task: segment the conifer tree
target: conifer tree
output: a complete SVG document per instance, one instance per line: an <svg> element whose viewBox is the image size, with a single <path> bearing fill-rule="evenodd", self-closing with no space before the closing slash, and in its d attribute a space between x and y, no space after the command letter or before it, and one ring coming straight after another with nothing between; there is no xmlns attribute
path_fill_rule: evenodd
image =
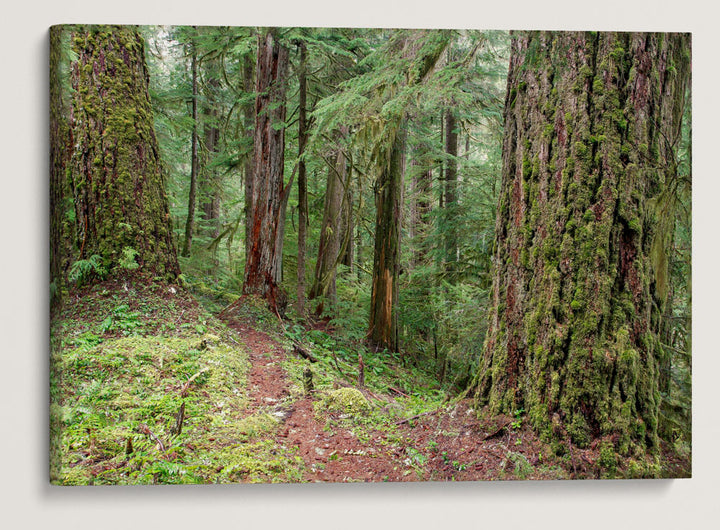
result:
<svg viewBox="0 0 720 530"><path fill-rule="evenodd" d="M134 26L88 26L76 28L71 41L78 60L72 65L73 105L73 137L75 146L70 163L69 186L75 205L75 258L83 261L98 255L108 272L135 269L171 281L180 273L176 252L158 147L153 127L153 114L148 93L148 72L145 62L143 40Z"/></svg>
<svg viewBox="0 0 720 530"><path fill-rule="evenodd" d="M669 236L660 224L664 191L676 177L676 152L689 77L690 55L689 35L640 33L582 33L520 32L513 36L506 98L502 180L497 214L492 299L488 333L477 381L477 402L498 413L526 409L533 425L549 436L585 447L595 438L612 435L621 454L635 447L657 447L660 368L664 354L658 340L667 295L665 262Z"/></svg>

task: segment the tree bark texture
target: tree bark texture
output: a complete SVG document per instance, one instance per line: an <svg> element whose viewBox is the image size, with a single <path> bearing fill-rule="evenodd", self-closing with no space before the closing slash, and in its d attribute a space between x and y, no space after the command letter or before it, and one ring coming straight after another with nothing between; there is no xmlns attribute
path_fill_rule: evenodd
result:
<svg viewBox="0 0 720 530"><path fill-rule="evenodd" d="M689 78L690 38L685 34L532 32L513 35L506 101L502 180L497 214L491 315L477 382L477 403L507 414L524 407L533 425L549 436L565 433L577 446L585 446L594 438L611 436L621 454L636 448L656 447L659 403L659 369L663 354L657 337L666 294L659 288L661 268L651 253L654 242L667 236L659 231L656 201L675 172L675 148L680 132L684 93Z"/></svg>
<svg viewBox="0 0 720 530"><path fill-rule="evenodd" d="M370 346L379 349L386 348L390 351L398 351L397 322L398 282L399 268L401 206L405 137L404 131L399 131L393 143L389 165L382 170L378 179L376 194L376 232L374 252L371 304L368 337Z"/></svg>
<svg viewBox="0 0 720 530"><path fill-rule="evenodd" d="M307 79L306 75L307 59L307 49L305 43L299 42L300 62L298 69L299 97L298 138L298 241L296 313L302 317L305 313L306 283L306 248L308 217L307 182L306 167L304 156L307 140Z"/></svg>
<svg viewBox="0 0 720 530"><path fill-rule="evenodd" d="M333 306L336 301L336 281L337 265L341 257L344 231L346 222L343 218L343 205L346 200L349 184L346 155L342 149L338 149L333 160L329 162L324 209L313 285L309 295L310 299L321 299L317 308L317 313L322 313L324 305L322 298L327 299Z"/></svg>
<svg viewBox="0 0 720 530"><path fill-rule="evenodd" d="M379 176L375 185L376 221L370 317L367 337L371 347L395 351L399 349L397 319L398 285L400 246L400 225L402 221L401 209L403 190L406 135L406 115L404 107L386 124L387 138L376 145ZM406 82L409 87L423 82L447 48L450 36L450 32L442 31L431 33L418 33L414 39L404 39L400 52L407 60Z"/></svg>
<svg viewBox="0 0 720 530"><path fill-rule="evenodd" d="M86 259L93 255L100 255L111 272L123 258L133 253L141 271L171 280L179 274L179 269L159 153L153 126L152 110L148 93L148 73L144 57L144 43L136 29L129 26L88 27L77 29L72 38L77 60L72 67L72 80L74 91L74 150L71 161L70 184L75 204L77 259Z"/></svg>
<svg viewBox="0 0 720 530"><path fill-rule="evenodd" d="M65 172L71 152L72 138L67 116L67 108L62 96L61 49L64 31L62 26L52 26L50 30L49 71L49 91L50 95L49 106L50 114L49 118L50 136L49 140L50 152L50 173L49 196L50 225L49 229L50 275L49 280L54 289L50 296L51 307L55 308L61 301L61 293L64 283L64 263L70 254L66 235L68 231L64 214L67 207L65 199L68 192Z"/></svg>
<svg viewBox="0 0 720 530"><path fill-rule="evenodd" d="M344 195L342 207L341 246L341 254L339 262L352 271L354 256L354 248L355 244L354 237L355 220L353 214L353 203L354 199L352 173L352 166L348 163L346 169L347 174L345 180L347 188L344 191Z"/></svg>
<svg viewBox="0 0 720 530"><path fill-rule="evenodd" d="M284 193L284 141L286 109L285 103L288 68L288 50L278 43L272 30L264 35L259 36L256 73L255 128L253 166L252 223L249 235L249 250L246 261L243 290L244 294L255 294L264 298L272 309L279 310L285 305L285 297L280 291L277 280L281 261L277 255L278 249L277 239L282 237L280 216L283 211Z"/></svg>

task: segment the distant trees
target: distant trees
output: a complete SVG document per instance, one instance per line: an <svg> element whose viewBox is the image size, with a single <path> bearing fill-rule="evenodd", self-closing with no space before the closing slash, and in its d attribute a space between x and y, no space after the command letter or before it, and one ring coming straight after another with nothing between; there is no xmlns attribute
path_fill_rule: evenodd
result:
<svg viewBox="0 0 720 530"><path fill-rule="evenodd" d="M74 204L72 215L74 222L74 260L102 260L102 267L110 272L126 269L136 269L171 281L180 273L157 143L153 127L153 114L148 93L148 72L145 62L143 41L134 26L80 26L72 32L72 47L78 59L72 64L71 76L74 92L72 116L73 152L68 164L67 185Z"/></svg>
<svg viewBox="0 0 720 530"><path fill-rule="evenodd" d="M185 235L181 253L182 256L189 257L191 251L193 234L195 227L195 213L197 202L197 194L199 165L198 110L198 55L197 46L191 37L190 47L191 63L191 100L190 104L191 108L192 131L191 136L191 164L189 193L188 204L188 210L185 227Z"/></svg>
<svg viewBox="0 0 720 530"><path fill-rule="evenodd" d="M659 419L661 369L666 352L659 341L667 297L667 254L673 231L661 218L667 214L668 193L677 177L677 154L690 70L689 34L519 32L513 35L505 108L502 179L495 232L494 272L489 327L477 380L477 403L499 413L525 409L533 425L554 440L567 438L582 448L598 437L613 437L619 451L626 454L634 446L656 448Z"/></svg>

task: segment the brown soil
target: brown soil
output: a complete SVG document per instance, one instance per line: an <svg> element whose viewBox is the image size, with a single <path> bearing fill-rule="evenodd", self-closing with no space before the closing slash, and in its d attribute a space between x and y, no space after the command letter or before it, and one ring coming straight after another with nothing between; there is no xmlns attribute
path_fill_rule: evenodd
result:
<svg viewBox="0 0 720 530"><path fill-rule="evenodd" d="M469 399L384 430L364 426L359 428L341 414L316 415L313 404L321 397L316 394L301 398L282 409L281 401L289 395L287 375L281 366L286 354L281 346L269 336L225 314L223 319L247 346L252 367L249 376L249 389L251 401L248 412L252 414L259 410L272 410L282 422L273 439L279 445L296 448L305 463L306 470L303 479L312 482L337 482L485 480L527 478L568 478L564 471L550 466L543 468L541 452L546 450L530 432L522 428L512 430L510 417L499 417L484 426L477 418ZM391 406L394 400L392 396L379 396L366 391L367 396ZM524 458L534 467L522 466Z"/></svg>

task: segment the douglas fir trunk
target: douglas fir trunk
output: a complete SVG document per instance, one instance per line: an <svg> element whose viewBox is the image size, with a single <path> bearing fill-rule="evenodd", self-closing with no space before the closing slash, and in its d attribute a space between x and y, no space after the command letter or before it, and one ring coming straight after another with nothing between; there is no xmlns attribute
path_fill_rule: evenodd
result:
<svg viewBox="0 0 720 530"><path fill-rule="evenodd" d="M110 271L121 266L128 269L139 268L143 272L173 280L179 271L157 142L154 134L152 110L148 93L148 72L145 64L143 40L133 26L90 26L76 31L73 36L73 44L77 59L72 68L74 95L73 117L74 151L70 165L69 180L75 205L76 247L78 259L87 259L94 255L100 256Z"/></svg>
<svg viewBox="0 0 720 530"><path fill-rule="evenodd" d="M284 219L279 218L284 214L284 202L286 197L283 178L284 172L284 141L286 108L285 103L288 66L288 50L277 42L275 35L270 31L259 37L257 63L254 151L253 159L252 220L248 236L248 253L246 259L243 294L256 294L264 298L273 310L282 309L286 302L285 296L280 290L278 283L280 275L282 245L277 243L283 236Z"/></svg>
<svg viewBox="0 0 720 530"><path fill-rule="evenodd" d="M477 379L477 402L507 414L524 407L533 425L551 437L585 447L594 438L609 436L620 453L657 445L660 369L663 354L657 337L666 297L666 246L669 235L658 229L658 211L667 187L675 177L675 154L689 73L690 35L670 34L576 33L533 33L514 34L506 98L502 186L499 197L494 258L493 303L483 357Z"/></svg>

